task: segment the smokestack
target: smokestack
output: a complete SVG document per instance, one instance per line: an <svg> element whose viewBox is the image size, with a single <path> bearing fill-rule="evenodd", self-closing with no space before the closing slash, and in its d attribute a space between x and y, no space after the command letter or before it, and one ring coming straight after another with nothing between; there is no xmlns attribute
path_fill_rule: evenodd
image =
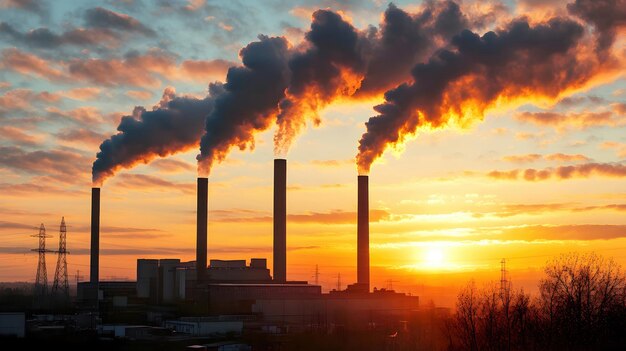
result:
<svg viewBox="0 0 626 351"><path fill-rule="evenodd" d="M197 234L196 257L196 261L197 281L202 282L206 281L207 259L207 224L208 202L208 178L199 178L197 180Z"/></svg>
<svg viewBox="0 0 626 351"><path fill-rule="evenodd" d="M90 265L90 280L91 284L97 287L99 280L99 243L100 209L100 188L95 187L92 188L91 207L91 232Z"/></svg>
<svg viewBox="0 0 626 351"><path fill-rule="evenodd" d="M286 176L286 159L274 159L274 197L273 202L274 238L273 247L274 251L273 260L273 279L278 282L282 283L286 282Z"/></svg>
<svg viewBox="0 0 626 351"><path fill-rule="evenodd" d="M369 206L368 183L368 175L358 175L358 211L357 234L357 283L360 287L369 292L370 284L369 259Z"/></svg>

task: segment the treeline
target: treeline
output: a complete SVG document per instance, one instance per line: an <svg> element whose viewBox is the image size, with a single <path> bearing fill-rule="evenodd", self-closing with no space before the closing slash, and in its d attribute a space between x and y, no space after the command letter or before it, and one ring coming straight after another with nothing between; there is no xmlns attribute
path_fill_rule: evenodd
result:
<svg viewBox="0 0 626 351"><path fill-rule="evenodd" d="M562 255L546 265L544 278L539 282L539 295L533 297L521 289L515 291L510 285L492 284L480 288L472 281L459 293L456 312L446 322L445 330L450 350L626 350L626 276L619 265L596 254L575 254Z"/></svg>

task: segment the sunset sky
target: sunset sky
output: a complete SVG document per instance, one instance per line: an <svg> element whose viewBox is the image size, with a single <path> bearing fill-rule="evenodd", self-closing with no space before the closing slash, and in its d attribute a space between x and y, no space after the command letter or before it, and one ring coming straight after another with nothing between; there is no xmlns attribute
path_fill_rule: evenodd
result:
<svg viewBox="0 0 626 351"><path fill-rule="evenodd" d="M356 183L358 171L355 159L369 117L380 116L362 145L382 151L369 170L372 285L428 296L443 305L467 279L499 280L501 258L506 258L512 283L533 290L546 261L560 253L594 251L626 265L626 97L624 17L594 25L595 12L560 1L496 1L463 1L457 10L462 23L432 25L431 45L403 67L401 51L382 61L386 70L376 78L369 60L365 69L339 67L340 77L330 89L322 80L316 87L305 78L300 96L293 78L281 92L281 116L296 116L296 132L289 135L290 148L274 141L278 134L276 102L266 116L256 116L250 139L230 139L212 150L209 183L209 259L247 259L265 256L272 267L272 169L275 155L288 159L288 279L312 281L317 264L324 290L336 288L339 273L343 287L356 280ZM313 23L334 18L356 34L360 43L378 43L385 11L400 10L413 18L443 13L442 3L394 1L396 7L380 0L357 1L309 0L285 1L123 0L77 1L0 0L0 281L35 281L37 239L32 237L43 222L49 235L47 248L55 249L62 215L68 224L68 272L88 278L90 193L93 163L101 143L115 134L122 118L151 118L178 97L196 101L219 101L220 85L207 97L209 83L225 82L228 67L243 65L239 50L266 37L282 37L291 70L312 50L306 35ZM146 151L97 180L102 181L101 279L135 279L136 258L195 258L195 184L205 115L228 116L200 109L202 119L183 145L169 147L164 157ZM475 48L489 50L489 35L483 37L483 46L469 47L472 38L464 28L480 36L492 30L499 34L496 50L519 50L491 61ZM515 25L521 20L547 40L531 36L515 47ZM391 137L374 128L399 117L402 124ZM176 124L149 137L157 144L180 132ZM445 49L464 59L457 69L434 69L454 61L439 53ZM48 284L52 284L56 255L47 254ZM616 17L626 12L623 1L604 1L615 6ZM309 72L315 80L322 71L313 65ZM312 16L317 9L327 9L326 17ZM446 79L448 83L439 95L437 85ZM357 67L362 61L340 57ZM406 83L385 98L384 92ZM558 39L571 34L571 43ZM222 129L209 130L220 137ZM550 51L550 58L538 55Z"/></svg>

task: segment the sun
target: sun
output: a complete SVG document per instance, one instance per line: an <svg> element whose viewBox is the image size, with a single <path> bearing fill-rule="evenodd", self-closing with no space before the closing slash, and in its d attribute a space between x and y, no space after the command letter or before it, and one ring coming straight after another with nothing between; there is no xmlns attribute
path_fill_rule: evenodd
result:
<svg viewBox="0 0 626 351"><path fill-rule="evenodd" d="M442 268L445 264L445 255L443 249L439 247L430 247L425 251L424 256L424 265L429 268Z"/></svg>

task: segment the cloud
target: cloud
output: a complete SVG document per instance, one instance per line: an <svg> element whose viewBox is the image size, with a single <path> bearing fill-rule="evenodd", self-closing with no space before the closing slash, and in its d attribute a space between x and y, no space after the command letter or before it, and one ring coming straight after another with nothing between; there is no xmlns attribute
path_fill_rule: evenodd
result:
<svg viewBox="0 0 626 351"><path fill-rule="evenodd" d="M511 155L502 157L502 160L507 162L516 163L529 163L534 162L541 159L542 157L541 155L537 154L526 154L522 155Z"/></svg>
<svg viewBox="0 0 626 351"><path fill-rule="evenodd" d="M105 9L101 7L97 7L86 10L84 19L87 26L99 28L110 28L123 31L141 33L147 36L155 36L156 33L136 19L130 16Z"/></svg>
<svg viewBox="0 0 626 351"><path fill-rule="evenodd" d="M35 13L40 14L44 12L44 8L39 0L0 0L0 8L13 8Z"/></svg>
<svg viewBox="0 0 626 351"><path fill-rule="evenodd" d="M174 70L176 66L174 56L164 51L156 49L153 49L144 54L135 53L128 55L122 59L118 58L106 59L75 59L70 61L68 67L69 75L75 79L89 82L94 84L106 86L121 86L156 87L161 84L160 79L154 74L166 75Z"/></svg>
<svg viewBox="0 0 626 351"><path fill-rule="evenodd" d="M515 115L515 118L521 121L528 122L542 126L551 126L558 130L565 130L568 128L585 129L597 126L619 126L625 124L626 121L616 117L611 111L605 111L603 112L585 112L577 113L571 112L567 113L551 112L523 112Z"/></svg>
<svg viewBox="0 0 626 351"><path fill-rule="evenodd" d="M35 48L50 49L55 49L64 45L72 45L81 47L90 46L103 46L111 48L118 46L120 40L120 36L106 28L73 28L60 34L55 33L47 28L39 28L31 30L27 32L21 32L12 27L11 25L5 22L0 22L0 35L2 35L17 45Z"/></svg>
<svg viewBox="0 0 626 351"><path fill-rule="evenodd" d="M616 150L617 156L621 158L626 158L626 143L617 142L613 141L607 141L602 143L600 146L603 149L612 149Z"/></svg>
<svg viewBox="0 0 626 351"><path fill-rule="evenodd" d="M163 191L176 190L188 194L194 194L196 190L195 184L185 183L187 184L172 182L152 175L136 174L121 174L116 179L115 185L122 188L137 190L156 190Z"/></svg>
<svg viewBox="0 0 626 351"><path fill-rule="evenodd" d="M10 222L4 221L0 221L0 229L37 229L38 227L39 226Z"/></svg>
<svg viewBox="0 0 626 351"><path fill-rule="evenodd" d="M75 88L67 91L61 92L61 95L72 99L77 100L83 101L92 100L99 96L101 92L101 89L96 87L83 87L81 88Z"/></svg>
<svg viewBox="0 0 626 351"><path fill-rule="evenodd" d="M55 177L57 180L65 182L73 182L84 176L90 163L90 159L81 154L75 152L64 150L47 150L27 151L15 146L0 147L0 165L19 172L37 175Z"/></svg>
<svg viewBox="0 0 626 351"><path fill-rule="evenodd" d="M508 240L525 240L529 241L546 240L608 240L622 238L626 237L626 225L569 225L555 226L537 225L535 226L527 226L504 229L502 231L501 238Z"/></svg>
<svg viewBox="0 0 626 351"><path fill-rule="evenodd" d="M46 91L37 93L29 89L14 89L6 92L0 96L0 110L8 111L21 110L28 110L32 109L33 105L45 103L46 104L51 104L59 101L61 98L60 94L46 92Z"/></svg>
<svg viewBox="0 0 626 351"><path fill-rule="evenodd" d="M287 214L287 221L291 223L307 223L330 224L356 224L357 213L339 210L333 210L328 212L311 212L300 214ZM244 223L248 222L273 222L273 217L269 215L258 216L256 212L248 212L240 210L233 210L227 214L219 214L223 217L212 220L223 222ZM384 210L378 210L374 209L370 211L370 222L377 222L389 220L391 217L390 213Z"/></svg>
<svg viewBox="0 0 626 351"><path fill-rule="evenodd" d="M130 90L125 93L125 95L138 100L147 100L151 98L152 98L153 94L152 92L145 90L141 91L137 90Z"/></svg>
<svg viewBox="0 0 626 351"><path fill-rule="evenodd" d="M204 82L212 81L218 79L222 79L225 75L229 67L233 67L237 65L237 63L221 59L204 61L200 60L186 60L181 63L180 70L182 77L192 80Z"/></svg>
<svg viewBox="0 0 626 351"><path fill-rule="evenodd" d="M99 111L96 107L89 106L85 106L70 110L62 110L53 106L51 106L45 109L51 119L58 118L74 122L83 125L88 126L100 123L103 121L103 118Z"/></svg>
<svg viewBox="0 0 626 351"><path fill-rule="evenodd" d="M33 146L39 144L43 140L43 136L40 135L34 136L30 134L26 133L21 129L16 127L8 126L0 126L0 140L9 140L16 144Z"/></svg>
<svg viewBox="0 0 626 351"><path fill-rule="evenodd" d="M492 171L486 175L492 178L503 180L516 180L539 181L551 179L563 180L577 178L588 178L594 175L617 178L626 177L626 165L619 163L585 163L585 164L562 166L554 168L538 169L533 169L502 171Z"/></svg>
<svg viewBox="0 0 626 351"><path fill-rule="evenodd" d="M596 105L603 104L607 102L605 98L599 96L591 95L588 96L576 96L566 97L558 101L557 105L555 106L570 107L577 106L583 104L592 104Z"/></svg>
<svg viewBox="0 0 626 351"><path fill-rule="evenodd" d="M67 77L62 71L55 67L57 63L47 61L35 55L23 52L16 48L9 48L3 50L0 56L0 67L23 74L47 79L56 82L66 81Z"/></svg>
<svg viewBox="0 0 626 351"><path fill-rule="evenodd" d="M105 135L94 131L90 129L82 128L65 128L56 133L55 134L60 144L68 143L73 144L85 145L89 147L96 147L105 137Z"/></svg>
<svg viewBox="0 0 626 351"><path fill-rule="evenodd" d="M565 162L574 162L578 161L585 162L591 161L591 159L583 155L579 154L573 154L553 153L555 154L550 154L543 157L548 161Z"/></svg>
<svg viewBox="0 0 626 351"><path fill-rule="evenodd" d="M622 211L626 211L626 204L609 204L607 205L593 206L581 207L573 209L574 212L592 211L595 210L609 210Z"/></svg>
<svg viewBox="0 0 626 351"><path fill-rule="evenodd" d="M68 189L67 186L58 187L54 185L60 182L59 181L44 183L37 181L29 183L20 183L16 184L0 183L0 192L4 196L13 196L21 198L31 195L52 194L73 197L86 195L86 191Z"/></svg>
<svg viewBox="0 0 626 351"><path fill-rule="evenodd" d="M195 172L197 166L183 161L171 159L159 159L151 163L151 167L155 168L161 172L170 173Z"/></svg>

